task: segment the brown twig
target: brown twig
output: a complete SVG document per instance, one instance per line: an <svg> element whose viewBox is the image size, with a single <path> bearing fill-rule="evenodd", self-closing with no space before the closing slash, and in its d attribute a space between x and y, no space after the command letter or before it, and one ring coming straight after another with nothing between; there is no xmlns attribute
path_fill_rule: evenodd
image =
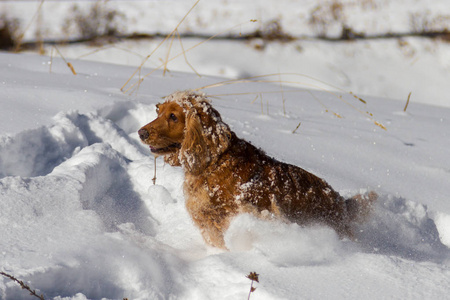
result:
<svg viewBox="0 0 450 300"><path fill-rule="evenodd" d="M60 56L70 69L72 71L73 75L77 75L77 74L72 64L65 59L65 57L64 57L56 46L53 46L54 48Z"/></svg>
<svg viewBox="0 0 450 300"><path fill-rule="evenodd" d="M295 134L295 133L301 125L301 123L300 121L296 128L291 132L294 134Z"/></svg>
<svg viewBox="0 0 450 300"><path fill-rule="evenodd" d="M33 290L26 284L22 281L13 276L3 272L0 272L0 275L2 275L14 281L20 285L22 289L28 290L30 293L30 295L34 296L42 300L44 300L46 299L42 296L44 295L38 295L35 290Z"/></svg>
<svg viewBox="0 0 450 300"><path fill-rule="evenodd" d="M255 272L250 272L246 277L251 280L251 285L250 290L248 296L248 300L250 299L251 293L253 293L256 289L256 287L253 287L254 280L255 281L259 283L259 274L258 274Z"/></svg>
<svg viewBox="0 0 450 300"><path fill-rule="evenodd" d="M157 184L156 183L156 178L157 180L156 175L156 162L157 156L154 156L154 177L152 179L153 185Z"/></svg>
<svg viewBox="0 0 450 300"><path fill-rule="evenodd" d="M404 112L406 112L406 110L409 104L411 93L412 92L410 92L407 98L407 100L406 104L404 108Z"/></svg>

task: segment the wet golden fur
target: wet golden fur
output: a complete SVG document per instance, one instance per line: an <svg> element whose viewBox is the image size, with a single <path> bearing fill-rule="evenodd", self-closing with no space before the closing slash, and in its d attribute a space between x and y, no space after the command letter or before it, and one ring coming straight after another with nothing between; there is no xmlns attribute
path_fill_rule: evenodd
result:
<svg viewBox="0 0 450 300"><path fill-rule="evenodd" d="M142 127L139 131L140 139L148 145L155 155L163 155L168 163L173 166L183 166L185 173L184 189L186 198L186 207L194 222L199 227L206 242L216 247L225 248L224 235L233 217L240 213L251 213L262 218L277 218L303 225L318 223L325 224L333 228L342 237L353 238L352 225L367 213L370 203L375 200L377 194L359 195L350 199L344 199L323 180L299 167L280 162L268 156L261 150L242 139L238 138L222 120L220 115L203 95L187 91L175 93L167 97L165 102L157 107L158 117L152 122Z"/></svg>

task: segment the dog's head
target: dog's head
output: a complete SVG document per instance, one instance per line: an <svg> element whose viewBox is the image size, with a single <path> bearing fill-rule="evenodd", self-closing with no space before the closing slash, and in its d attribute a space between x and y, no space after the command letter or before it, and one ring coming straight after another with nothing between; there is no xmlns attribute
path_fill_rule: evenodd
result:
<svg viewBox="0 0 450 300"><path fill-rule="evenodd" d="M223 123L220 115L211 105L205 96L186 91L184 92L176 92L168 96L165 102L157 106L158 117L150 123L144 126L138 131L141 141L149 146L153 154L165 156L165 160L172 165L183 165L188 173L199 174L208 166L216 161L222 153L228 149L232 137L232 133L227 125Z"/></svg>
<svg viewBox="0 0 450 300"><path fill-rule="evenodd" d="M162 104L158 104L156 109L158 115L156 119L150 123L144 126L138 131L141 141L149 146L152 153L158 156L171 154L179 150L184 139L184 135L186 120L184 111L179 105L173 102L169 102Z"/></svg>

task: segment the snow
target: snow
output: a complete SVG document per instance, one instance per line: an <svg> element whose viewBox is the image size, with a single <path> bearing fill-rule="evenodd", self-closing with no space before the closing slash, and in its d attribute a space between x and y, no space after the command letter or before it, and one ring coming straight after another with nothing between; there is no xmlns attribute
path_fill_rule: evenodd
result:
<svg viewBox="0 0 450 300"><path fill-rule="evenodd" d="M450 278L448 242L450 238L448 194L450 178L445 150L449 141L445 128L450 116L449 108L417 104L411 105L405 114L396 101L366 97L367 106L348 95L344 97L361 109L366 109L387 127L386 131L375 125L372 120L325 92L313 92L324 104L336 110L345 117L340 119L325 111L306 90L284 94L287 112L284 116L280 94L265 94L264 116L258 101L252 104L253 95L213 97L213 104L236 133L280 159L303 167L323 177L345 196L371 188L381 195L372 218L360 228L357 242L339 239L334 231L325 227L302 228L294 224L259 220L245 214L234 220L225 237L229 252L208 248L185 210L182 187L183 171L157 160L157 185L152 184L154 161L147 148L139 143L136 130L156 117L155 104L173 90L205 85L218 79L172 72L170 76L152 75L134 96L119 93L119 88L134 68L88 62L78 63L79 75L75 76L57 58L50 74L46 62L49 58L31 55L1 54L1 70L8 70L2 93L2 104L14 99L22 110L1 110L1 120L10 118L0 144L0 179L1 270L21 278L49 298L62 299L121 299L212 299L246 298L251 282L244 276L253 270L261 275L254 297L259 299L334 298L446 298ZM2 278L0 286L2 299L24 299L28 296L14 283ZM242 89L273 89L269 84L257 83L211 89L208 93L238 92ZM37 110L41 111L39 124L26 118ZM301 125L295 134L290 133L301 120ZM80 88L85 96L76 101ZM51 109L60 111L50 119Z"/></svg>
<svg viewBox="0 0 450 300"><path fill-rule="evenodd" d="M208 247L186 211L182 187L184 178L182 169L165 164L161 158L155 161L148 148L140 143L136 130L156 118L155 105L173 91L200 88L226 79L172 71L164 76L159 70L146 77L136 92L124 93L119 90L136 69L118 62L126 57L113 52L114 64L73 59L86 51L86 45L61 48L73 64L78 74L74 76L61 58L53 57L50 71L50 57L31 54L0 54L0 271L16 276L48 299L247 299L251 282L245 276L255 271L260 275L252 299L446 299L450 288L450 166L448 162L450 107L448 100L448 44L413 38L407 38L415 52L414 57L403 56L394 41L361 42L345 44L311 41L301 42L302 53L313 53L302 58L287 59L296 52L296 44L268 44L262 53L244 45L226 41L208 44L191 51L190 62L202 72L218 76L224 66L235 77L267 73L288 72L303 65L303 73L333 84L332 93L317 89L322 83L297 75L283 75L284 80L304 82L280 88L279 83L249 82L204 89L224 121L234 132L278 159L301 167L323 178L345 197L374 189L380 197L370 218L358 228L357 241L341 240L332 229L322 226L303 227L274 220L261 220L249 215L241 215L234 219L225 236L228 251ZM0 299L33 299L27 292L6 277L0 277ZM398 27L403 23L384 18L378 25ZM224 9L236 8L246 2L224 1ZM383 11L403 3L386 1L378 8ZM412 100L405 113L403 109L406 96L413 89ZM101 52L94 60L110 62L107 52ZM413 0L408 9L423 9L423 3ZM444 1L430 8L429 15L448 4ZM128 46L141 50L150 44L137 42ZM183 59L173 65L190 72ZM365 100L365 104L343 91L352 91ZM195 14L207 14L208 2L200 2L205 6ZM279 53L284 60L265 65ZM130 7L158 4L136 1ZM287 25L290 17L286 12L286 28L305 28ZM170 18L160 18L151 22L170 22ZM172 20L180 20L181 7ZM156 163L156 186L152 183ZM280 79L277 75L265 79L272 81ZM204 26L215 33L219 28ZM285 6L291 1L277 1Z"/></svg>
<svg viewBox="0 0 450 300"><path fill-rule="evenodd" d="M448 25L446 17L450 7L447 1L433 1L431 6L429 0L368 0L362 1L342 0L336 2L342 4L340 16L333 18L330 12L333 8L333 1L296 0L260 1L256 3L251 0L221 0L217 1L200 1L178 29L182 33L217 34L246 21L259 20L252 25L239 27L242 33L251 32L265 23L275 20L281 21L284 29L292 35L301 36L312 36L319 33L311 21L313 15L319 16L326 36L333 37L341 34L341 25L344 24L358 32L364 32L369 35L383 34L387 32L410 32L414 26L423 25L425 29L442 30ZM135 32L152 34L156 33L169 34L197 1L193 0L189 1L172 0L166 1L121 1L104 2L100 7L100 12L117 11L120 15L119 20L127 22L126 26L119 26L122 32L130 34ZM80 33L73 28L67 32L60 30L66 22L76 23L74 6L88 15L93 6L99 5L88 1L64 0L66 1L45 1L41 8L41 23L31 21L41 3L16 3L19 1L4 1L0 7L12 18L19 19L21 27L31 26L24 36L25 40L34 40L38 31L51 39L66 38Z"/></svg>
<svg viewBox="0 0 450 300"><path fill-rule="evenodd" d="M342 43L333 43L322 41L301 40L289 43L276 42L265 44L263 50L254 49L260 42L212 40L195 48L187 53L188 60L198 73L213 76L224 76L230 78L244 78L263 74L284 73L293 73L303 75L282 75L283 80L302 84L302 86L314 89L326 88L336 90L337 87L362 95L367 95L400 100L404 106L409 93L411 93L411 102L424 103L450 107L450 102L446 96L450 91L450 55L450 44L416 37L403 38L401 43L397 40L371 40ZM147 41L121 41L114 44L105 46L99 51L88 45L60 46L59 51L67 58L89 60L128 65L139 66L152 49L156 48L163 39L154 39ZM193 72L182 55L168 63L169 71ZM152 68L159 67L167 49L163 46L145 65ZM193 38L183 41L183 49L193 48L203 40ZM174 55L183 52L179 43L174 43L171 51ZM318 78L327 84L309 78ZM230 58L230 51L237 54ZM50 45L45 52L51 53Z"/></svg>
<svg viewBox="0 0 450 300"><path fill-rule="evenodd" d="M252 1L222 0L218 1L200 1L177 29L180 34L192 33L210 36L221 32L237 36L265 29L274 20L279 22L283 32L302 39L289 43L269 43L259 40L249 42L241 41L212 40L186 52L189 61L199 74L237 78L282 72L305 74L337 87L359 94L400 100L404 103L411 92L411 101L450 107L447 95L450 94L450 44L418 37L406 37L399 39L379 39L342 43L330 43L313 39L320 34L331 38L341 36L343 25L370 36L428 31L449 31L450 1L444 1L412 0L319 1L303 0ZM120 33L170 34L196 1L104 1L100 4L87 1L70 1L45 1L36 15L40 2L7 1L0 4L0 10L6 13L7 19L16 19L20 21L18 32L24 34L24 42L40 39L64 41L79 38L81 34L77 29L76 13L72 10L75 4L94 32L106 24L89 15L93 7L99 7L101 12L117 11L119 17L112 23ZM79 59L138 66L163 39L157 38L152 40L130 41L121 41L98 48L88 44L57 46L66 59ZM168 64L171 71L193 72L182 54ZM283 76L285 81L300 81L309 88L332 87L304 77ZM151 68L159 66L166 55L168 42L144 66ZM334 2L342 4L338 20L330 19L331 9ZM192 38L183 40L183 48L188 49L200 43L200 39ZM172 47L172 54L182 53L179 43L175 38ZM315 13L319 17L320 31L310 20ZM43 49L47 55L51 55L53 46L46 45ZM53 56L58 55L53 49Z"/></svg>

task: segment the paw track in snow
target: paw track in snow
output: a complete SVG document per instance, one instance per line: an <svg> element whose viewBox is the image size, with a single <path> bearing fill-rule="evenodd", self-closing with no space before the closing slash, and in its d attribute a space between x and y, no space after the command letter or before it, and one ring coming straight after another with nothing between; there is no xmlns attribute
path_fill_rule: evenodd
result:
<svg viewBox="0 0 450 300"><path fill-rule="evenodd" d="M42 127L25 131L13 136L2 137L0 141L0 177L11 176L22 176L26 177L43 176L48 174L58 165L69 158L81 149L92 144L104 142L109 143L115 146L125 154L130 159L134 159L142 156L142 149L139 149L135 142L128 137L123 131L112 122L97 115L90 114L86 115L75 112L58 114L55 118L55 125L48 127Z"/></svg>

